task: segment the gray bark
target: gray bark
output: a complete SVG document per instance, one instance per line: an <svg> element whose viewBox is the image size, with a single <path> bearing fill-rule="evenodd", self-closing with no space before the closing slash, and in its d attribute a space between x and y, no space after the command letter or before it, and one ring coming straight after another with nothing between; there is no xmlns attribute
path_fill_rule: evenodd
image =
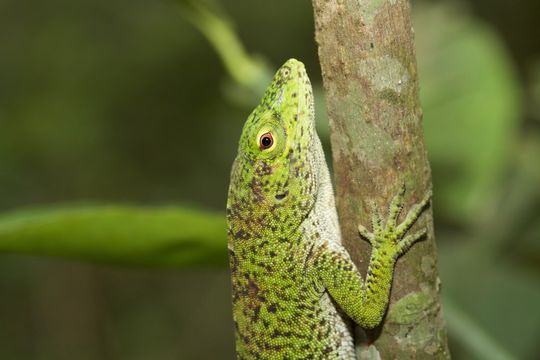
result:
<svg viewBox="0 0 540 360"><path fill-rule="evenodd" d="M358 222L369 228L371 216L370 199L384 211L404 183L406 187L404 214L415 203L419 202L431 186L431 175L423 139L422 114L419 100L417 72L413 42L410 8L408 0L313 0L316 32L330 124L338 210L345 244L360 270L365 274L369 260L370 248L368 243L360 239L357 229ZM432 212L430 207L410 231L415 231L427 226L428 237L414 246L397 263L389 307L382 327L356 337L361 359L450 359L440 299L440 282L438 278L436 248L434 238Z"/></svg>

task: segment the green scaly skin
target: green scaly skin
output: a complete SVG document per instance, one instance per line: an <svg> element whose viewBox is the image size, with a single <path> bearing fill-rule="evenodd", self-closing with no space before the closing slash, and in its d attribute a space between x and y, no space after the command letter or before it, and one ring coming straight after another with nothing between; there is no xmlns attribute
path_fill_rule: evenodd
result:
<svg viewBox="0 0 540 360"><path fill-rule="evenodd" d="M227 207L229 250L232 276L233 312L236 329L237 359L355 359L353 339L348 317L364 328L373 328L380 323L388 303L395 261L417 240L425 235L425 230L403 237L429 202L430 194L412 208L402 224L396 224L402 207L404 188L392 201L385 224L376 210L373 217L373 234L360 225L359 231L372 245L370 265L365 282L342 245L331 182L320 142L315 130L312 88L302 63L291 58L278 70L262 101L246 121L239 144L238 155L233 165ZM261 145L261 138L270 134L273 139L271 146Z"/></svg>

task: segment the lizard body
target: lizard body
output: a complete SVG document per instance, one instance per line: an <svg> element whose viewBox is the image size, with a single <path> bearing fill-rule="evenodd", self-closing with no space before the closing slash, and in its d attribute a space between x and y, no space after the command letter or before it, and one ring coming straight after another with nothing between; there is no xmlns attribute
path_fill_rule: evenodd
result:
<svg viewBox="0 0 540 360"><path fill-rule="evenodd" d="M356 359L349 317L362 327L371 328L377 326L381 321L388 302L395 260L418 239L425 234L425 230L401 238L419 216L429 201L429 194L421 203L414 206L402 224L396 224L403 201L403 191L394 197L389 212L388 220L383 224L380 215L374 215L372 234L360 225L360 234L373 245L370 265L365 282L342 245L331 180L320 141L315 130L312 88L303 64L292 58L279 69L261 102L248 118L242 133L237 157L233 165L227 205L228 243L231 272L237 355L239 359Z"/></svg>

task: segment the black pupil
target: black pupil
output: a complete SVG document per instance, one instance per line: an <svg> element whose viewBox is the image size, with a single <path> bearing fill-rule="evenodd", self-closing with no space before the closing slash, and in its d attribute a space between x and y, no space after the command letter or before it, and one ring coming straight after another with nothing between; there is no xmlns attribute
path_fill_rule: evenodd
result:
<svg viewBox="0 0 540 360"><path fill-rule="evenodd" d="M272 139L268 136L264 136L261 141L261 143L264 147L268 147L272 145Z"/></svg>

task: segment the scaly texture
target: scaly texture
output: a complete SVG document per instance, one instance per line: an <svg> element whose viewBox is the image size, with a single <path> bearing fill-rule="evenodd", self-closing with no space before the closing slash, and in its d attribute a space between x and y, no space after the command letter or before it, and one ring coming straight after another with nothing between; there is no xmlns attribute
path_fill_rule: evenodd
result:
<svg viewBox="0 0 540 360"><path fill-rule="evenodd" d="M402 238L419 216L429 201L429 195L419 204L413 207L402 224L398 225L397 221L403 202L403 191L395 196L390 207L388 219L384 224L378 211L374 211L373 234L360 225L359 231L372 245L373 249L369 268L365 283L342 245L331 182L321 145L315 130L312 88L302 63L292 58L279 69L260 104L247 119L240 141L238 155L233 166L227 206L228 235L233 297L233 312L236 329L237 356L241 359L355 359L353 340L347 316L363 327L371 328L379 324L387 306L395 261L418 239L424 235L424 230Z"/></svg>

